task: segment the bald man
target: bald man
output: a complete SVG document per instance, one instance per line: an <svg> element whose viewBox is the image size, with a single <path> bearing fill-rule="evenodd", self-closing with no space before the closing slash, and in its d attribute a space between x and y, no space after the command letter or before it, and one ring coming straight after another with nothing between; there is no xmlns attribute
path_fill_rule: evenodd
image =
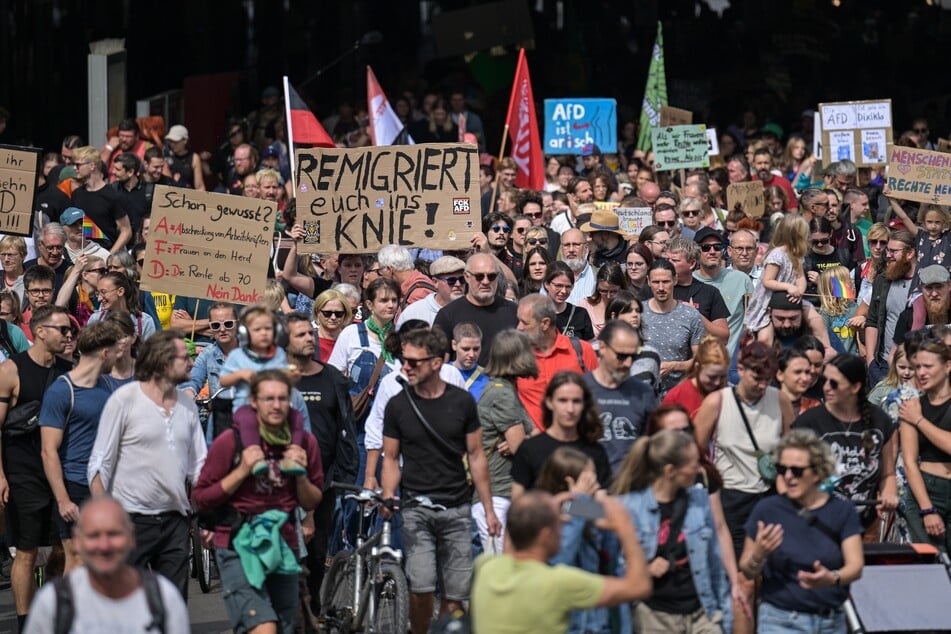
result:
<svg viewBox="0 0 951 634"><path fill-rule="evenodd" d="M642 184L638 189L638 196L646 201L649 206L653 207L661 191L658 185L651 181L649 181Z"/></svg>

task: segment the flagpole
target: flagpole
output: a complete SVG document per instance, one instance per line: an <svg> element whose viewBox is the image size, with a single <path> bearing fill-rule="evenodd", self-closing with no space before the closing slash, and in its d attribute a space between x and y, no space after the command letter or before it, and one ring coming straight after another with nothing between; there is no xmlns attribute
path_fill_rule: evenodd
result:
<svg viewBox="0 0 951 634"><path fill-rule="evenodd" d="M297 189L296 178L296 158L293 145L293 136L289 92L289 83L288 78L285 74L283 78L284 99L286 124L287 140L291 172L292 189L296 198Z"/></svg>
<svg viewBox="0 0 951 634"><path fill-rule="evenodd" d="M500 176L500 172L498 169L493 187L493 192L492 199L490 204L489 213L494 212L497 203L497 199ZM498 166L502 161L505 149L506 141L509 135L509 125L507 122L504 127L498 160L496 165Z"/></svg>

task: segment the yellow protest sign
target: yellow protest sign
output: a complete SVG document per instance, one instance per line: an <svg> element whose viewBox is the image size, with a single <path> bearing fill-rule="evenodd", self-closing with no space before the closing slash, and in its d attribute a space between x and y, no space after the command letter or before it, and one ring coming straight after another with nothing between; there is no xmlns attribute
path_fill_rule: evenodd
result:
<svg viewBox="0 0 951 634"><path fill-rule="evenodd" d="M447 143L341 149L333 148L297 149L297 214L306 234L297 247L300 253L360 253L375 252L385 245L422 246L433 249L456 250L468 248L472 238L481 228L478 149L476 145Z"/></svg>
<svg viewBox="0 0 951 634"><path fill-rule="evenodd" d="M151 220L141 284L142 289L192 297L246 304L263 301L266 286L269 256L278 215L277 206L273 203L259 199L156 185L152 201Z"/></svg>

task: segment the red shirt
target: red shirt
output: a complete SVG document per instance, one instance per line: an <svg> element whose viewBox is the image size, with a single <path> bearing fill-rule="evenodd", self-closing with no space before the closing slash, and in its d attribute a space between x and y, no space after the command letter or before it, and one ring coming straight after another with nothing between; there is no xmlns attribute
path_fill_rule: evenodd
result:
<svg viewBox="0 0 951 634"><path fill-rule="evenodd" d="M536 379L528 378L518 378L517 383L517 389L519 397L538 430L544 431L542 423L542 404L547 387L554 375L563 370L576 372L581 375L585 371L592 371L598 367L598 358L592 347L586 341L580 341L585 370L583 371L579 363L577 354L569 338L563 334L558 333L553 347L547 353L535 352L539 375Z"/></svg>
<svg viewBox="0 0 951 634"><path fill-rule="evenodd" d="M691 378L686 378L668 392L660 405L680 404L686 408L692 422L705 397L700 391Z"/></svg>
<svg viewBox="0 0 951 634"><path fill-rule="evenodd" d="M763 181L764 188L775 186L780 187L785 193L787 198L786 211L795 211L798 207L798 199L789 181L784 177L771 174L771 179L767 181ZM760 180L754 173L751 180ZM767 206L767 215L769 215L768 210L768 203Z"/></svg>

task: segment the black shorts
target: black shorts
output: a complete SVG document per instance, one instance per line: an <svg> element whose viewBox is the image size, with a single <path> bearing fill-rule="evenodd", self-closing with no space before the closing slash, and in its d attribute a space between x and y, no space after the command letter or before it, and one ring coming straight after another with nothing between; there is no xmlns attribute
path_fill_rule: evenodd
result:
<svg viewBox="0 0 951 634"><path fill-rule="evenodd" d="M86 485L69 481L64 481L65 486L70 500L78 506L82 506L83 503L91 497L90 488ZM72 537L72 528L76 522L66 522L62 517L59 512L58 504L54 504L53 514L55 526L60 539L64 540Z"/></svg>
<svg viewBox="0 0 951 634"><path fill-rule="evenodd" d="M13 546L20 550L34 550L40 547L53 545L53 514L57 512L51 499L45 507L23 510L13 501L12 497L5 509L8 540L8 545Z"/></svg>
<svg viewBox="0 0 951 634"><path fill-rule="evenodd" d="M755 506L760 500L767 496L767 493L747 493L736 490L722 489L720 495L725 521L730 533L734 545L735 555L738 562L742 553L746 536L745 525Z"/></svg>

